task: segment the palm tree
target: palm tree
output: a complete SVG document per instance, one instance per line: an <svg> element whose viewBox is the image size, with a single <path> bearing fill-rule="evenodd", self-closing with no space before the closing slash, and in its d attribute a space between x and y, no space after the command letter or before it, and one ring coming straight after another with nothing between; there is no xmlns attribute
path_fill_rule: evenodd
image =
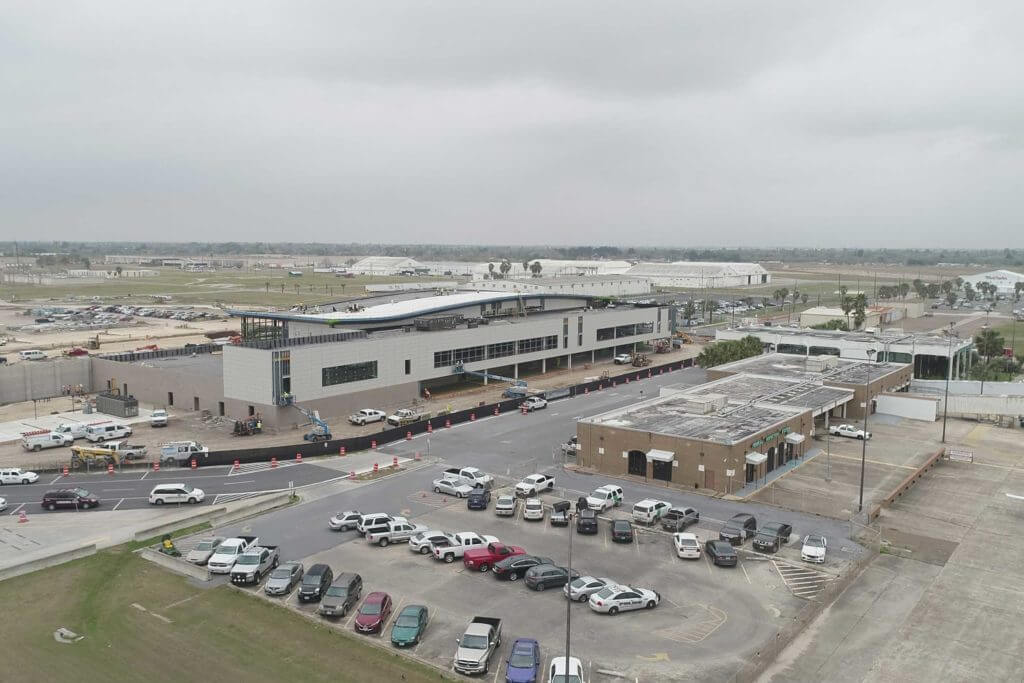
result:
<svg viewBox="0 0 1024 683"><path fill-rule="evenodd" d="M851 312L853 309L853 297L843 296L840 306L847 320L846 321L847 327L849 330L850 322L849 317Z"/></svg>
<svg viewBox="0 0 1024 683"><path fill-rule="evenodd" d="M528 259L524 259L522 262L522 266L523 268L524 274L530 270L530 264Z"/></svg>
<svg viewBox="0 0 1024 683"><path fill-rule="evenodd" d="M535 261L529 265L529 269L533 277L539 277L542 270L542 266L539 261Z"/></svg>
<svg viewBox="0 0 1024 683"><path fill-rule="evenodd" d="M867 302L866 295L862 292L856 295L853 300L854 323L857 328L861 328L866 320L866 312Z"/></svg>
<svg viewBox="0 0 1024 683"><path fill-rule="evenodd" d="M692 300L687 300L683 308L683 313L684 319L689 320L693 320L696 316L696 306Z"/></svg>
<svg viewBox="0 0 1024 683"><path fill-rule="evenodd" d="M947 304L951 307L954 305L957 299L957 293L951 291L947 293L946 298Z"/></svg>
<svg viewBox="0 0 1024 683"><path fill-rule="evenodd" d="M508 273L511 271L512 267L511 262L507 259L503 259L502 263L501 263L499 268L503 279L507 278Z"/></svg>
<svg viewBox="0 0 1024 683"><path fill-rule="evenodd" d="M1002 354L1005 341L1001 334L990 328L982 330L975 338L974 343L976 348L981 355L985 356L988 362L994 356Z"/></svg>
<svg viewBox="0 0 1024 683"><path fill-rule="evenodd" d="M804 292L806 293L801 293L800 297L802 304L806 305L809 299L808 293Z"/></svg>
<svg viewBox="0 0 1024 683"><path fill-rule="evenodd" d="M494 275L495 267L493 263L488 263L488 272L491 279L494 279Z"/></svg>
<svg viewBox="0 0 1024 683"><path fill-rule="evenodd" d="M911 288L908 283L901 283L899 286L899 291L901 298L905 299Z"/></svg>

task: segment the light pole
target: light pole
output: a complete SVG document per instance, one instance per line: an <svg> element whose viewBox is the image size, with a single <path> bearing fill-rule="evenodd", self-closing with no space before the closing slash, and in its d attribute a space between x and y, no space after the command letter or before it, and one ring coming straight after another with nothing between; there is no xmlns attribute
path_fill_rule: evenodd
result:
<svg viewBox="0 0 1024 683"><path fill-rule="evenodd" d="M865 475L866 455L866 446L868 439L868 414L870 407L870 395L869 397L870 386L871 368L870 364L872 357L876 354L876 349L866 349L869 364L866 369L865 391L863 428L862 449L862 458L860 478L858 512L861 512L863 507L863 496Z"/></svg>
<svg viewBox="0 0 1024 683"><path fill-rule="evenodd" d="M569 582L571 585L572 579L572 515L569 501L561 501L553 506L553 513L559 509L563 510L568 522L567 527L569 536L568 553L568 566ZM568 665L570 654L571 624L571 607L572 603L571 586L567 589L566 602L566 627L565 650L565 663L568 671Z"/></svg>
<svg viewBox="0 0 1024 683"><path fill-rule="evenodd" d="M943 419L942 436L941 442L946 443L946 428L948 408L949 385L952 367L952 340L954 336L953 328L954 323L950 322L948 333L948 348L947 357L949 365L947 369L947 376L945 386L945 393Z"/></svg>

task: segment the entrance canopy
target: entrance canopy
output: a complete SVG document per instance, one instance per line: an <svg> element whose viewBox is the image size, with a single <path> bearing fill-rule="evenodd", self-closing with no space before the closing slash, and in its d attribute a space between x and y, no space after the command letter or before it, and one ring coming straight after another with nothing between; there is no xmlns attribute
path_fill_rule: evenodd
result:
<svg viewBox="0 0 1024 683"><path fill-rule="evenodd" d="M766 462L767 458L766 454L752 452L745 455L745 460L746 464L754 465L758 465Z"/></svg>
<svg viewBox="0 0 1024 683"><path fill-rule="evenodd" d="M655 449L651 449L646 454L647 461L673 462L674 458L674 452Z"/></svg>
<svg viewBox="0 0 1024 683"><path fill-rule="evenodd" d="M805 436L801 434L795 433L788 433L785 438L786 442L792 444L799 444L805 441Z"/></svg>

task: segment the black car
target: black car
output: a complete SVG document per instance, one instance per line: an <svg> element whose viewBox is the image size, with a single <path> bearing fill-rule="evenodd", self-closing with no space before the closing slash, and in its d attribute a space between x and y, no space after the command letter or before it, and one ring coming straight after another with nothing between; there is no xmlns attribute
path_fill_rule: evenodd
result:
<svg viewBox="0 0 1024 683"><path fill-rule="evenodd" d="M326 590L331 584L333 580L333 572L329 566L325 564L319 563L313 565L302 578L298 594L299 602L313 601L317 602L321 600Z"/></svg>
<svg viewBox="0 0 1024 683"><path fill-rule="evenodd" d="M49 491L44 494L41 504L44 508L52 511L59 508L72 509L87 509L98 506L100 501L99 498L82 488L72 488Z"/></svg>
<svg viewBox="0 0 1024 683"><path fill-rule="evenodd" d="M705 543L705 551L708 557L715 565L724 566L736 566L738 559L737 551L730 542L723 540L710 540Z"/></svg>
<svg viewBox="0 0 1024 683"><path fill-rule="evenodd" d="M755 549L766 552L777 552L780 548L782 544L788 543L790 537L792 533L792 526L787 523L772 522L764 525L759 529L754 539L753 544Z"/></svg>
<svg viewBox="0 0 1024 683"><path fill-rule="evenodd" d="M576 527L577 533L584 534L598 534L598 526L597 513L592 510L586 509L579 512L577 518Z"/></svg>
<svg viewBox="0 0 1024 683"><path fill-rule="evenodd" d="M515 581L521 577L531 568L535 566L547 564L553 564L553 560L550 558L527 555L516 555L518 556L509 557L495 563L492 569L492 574L499 579L506 579L510 581Z"/></svg>
<svg viewBox="0 0 1024 683"><path fill-rule="evenodd" d="M699 512L694 509L689 507L682 508L672 507L662 516L661 521L662 528L667 531L674 532L684 531L689 526L698 522L700 518Z"/></svg>
<svg viewBox="0 0 1024 683"><path fill-rule="evenodd" d="M487 508L491 499L491 494L489 490L483 489L476 489L467 496L467 508L473 510L479 510Z"/></svg>
<svg viewBox="0 0 1024 683"><path fill-rule="evenodd" d="M526 585L535 590L540 591L553 587L561 587L567 584L570 580L570 574L568 568L547 564L531 567L526 573L524 581ZM579 573L573 569L571 579L579 578Z"/></svg>
<svg viewBox="0 0 1024 683"><path fill-rule="evenodd" d="M738 513L728 520L720 531L719 538L736 546L742 545L745 540L755 534L757 529L757 525L755 517L748 513Z"/></svg>
<svg viewBox="0 0 1024 683"><path fill-rule="evenodd" d="M633 543L634 534L632 525L630 521L623 519L618 519L611 522L611 539L616 542L629 543Z"/></svg>

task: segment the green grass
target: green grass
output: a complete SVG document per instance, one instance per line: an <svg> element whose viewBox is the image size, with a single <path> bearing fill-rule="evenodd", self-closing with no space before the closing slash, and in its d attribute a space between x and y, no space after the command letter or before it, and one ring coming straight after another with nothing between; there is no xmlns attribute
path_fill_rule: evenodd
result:
<svg viewBox="0 0 1024 683"><path fill-rule="evenodd" d="M429 282L432 278L357 276L353 278L339 278L330 274L305 272L302 277L293 278L280 270L248 271L228 270L205 273L186 272L171 268L155 268L161 273L156 277L91 281L76 280L52 285L18 284L5 283L0 286L0 298L17 301L100 297L106 299L117 298L139 303L152 303L155 295L171 295L173 304L204 304L290 306L299 303L314 304L365 295L365 285L398 282Z"/></svg>
<svg viewBox="0 0 1024 683"><path fill-rule="evenodd" d="M199 588L120 547L77 561L0 582L0 604L3 608L5 650L18 653L17 662L8 661L5 681L138 681L148 683L192 681L245 681L249 683L288 681L349 681L363 683L420 682L446 680L442 673L388 651L371 646L356 637L312 622L287 609L228 587ZM61 626L86 637L75 644L58 644L51 634ZM171 620L170 624L154 616L153 612Z"/></svg>
<svg viewBox="0 0 1024 683"><path fill-rule="evenodd" d="M172 539L186 536L200 532L212 528L210 522L204 522L174 531L169 533ZM158 544L163 539L164 533L150 538L132 542L126 545L126 549L133 550Z"/></svg>
<svg viewBox="0 0 1024 683"><path fill-rule="evenodd" d="M995 327L995 331L1003 336L1005 341L1004 346L1009 347L1013 345L1015 355L1024 355L1024 322L1009 322L1009 323Z"/></svg>

